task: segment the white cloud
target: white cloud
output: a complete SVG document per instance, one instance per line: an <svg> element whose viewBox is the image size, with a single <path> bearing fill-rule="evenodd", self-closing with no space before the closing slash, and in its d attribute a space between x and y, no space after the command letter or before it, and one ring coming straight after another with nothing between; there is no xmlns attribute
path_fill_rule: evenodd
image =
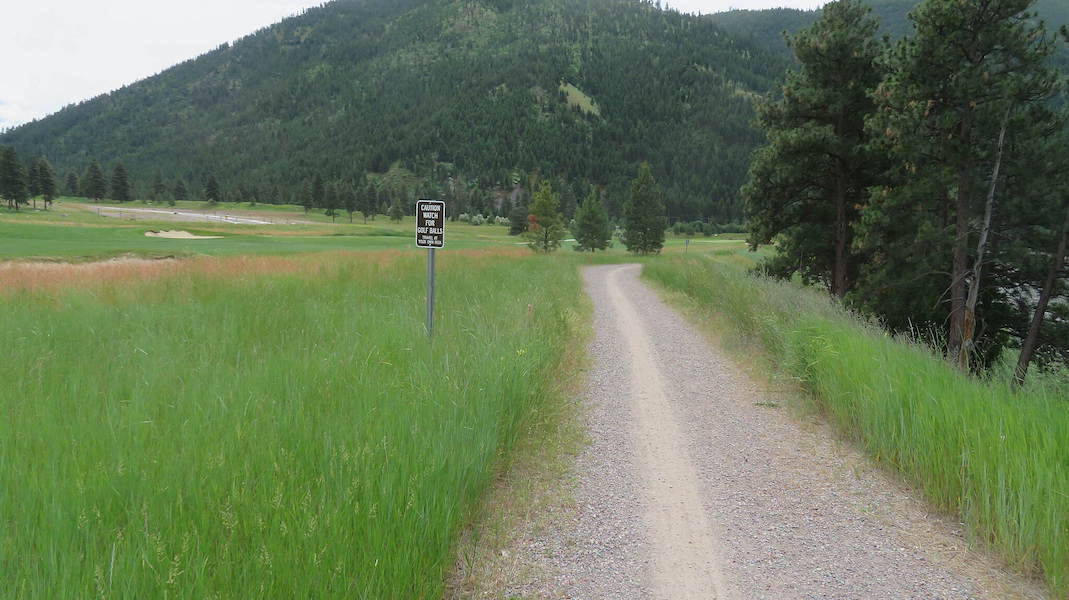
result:
<svg viewBox="0 0 1069 600"><path fill-rule="evenodd" d="M166 2L162 0L38 0L34 2L8 2L3 9L4 34L0 40L0 128L22 123L51 113L65 106L121 87L278 21L305 8L321 4L319 0L187 0L181 2Z"/></svg>

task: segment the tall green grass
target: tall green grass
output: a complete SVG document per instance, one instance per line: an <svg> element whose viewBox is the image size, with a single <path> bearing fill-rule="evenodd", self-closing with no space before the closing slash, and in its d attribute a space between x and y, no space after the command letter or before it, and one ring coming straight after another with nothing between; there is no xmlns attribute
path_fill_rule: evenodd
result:
<svg viewBox="0 0 1069 600"><path fill-rule="evenodd" d="M0 295L0 598L439 598L455 535L488 482L497 458L509 450L521 421L550 397L563 351L576 332L580 286L574 263L549 259L466 256L441 253L439 322L433 344L424 335L424 261L418 254L309 261L303 273L262 274L184 272L145 284L126 282L55 292Z"/></svg>
<svg viewBox="0 0 1069 600"><path fill-rule="evenodd" d="M810 390L819 407L879 460L888 462L921 487L936 506L960 516L974 539L996 548L1013 566L1043 575L1056 596L1069 598L1069 400L1050 387L1038 386L1028 394L1017 394L1003 384L982 382L960 374L922 345L894 338L840 309L825 295L788 284L751 277L739 268L708 260L674 260L647 264L644 275L667 288L682 292L720 322L766 350L779 367Z"/></svg>

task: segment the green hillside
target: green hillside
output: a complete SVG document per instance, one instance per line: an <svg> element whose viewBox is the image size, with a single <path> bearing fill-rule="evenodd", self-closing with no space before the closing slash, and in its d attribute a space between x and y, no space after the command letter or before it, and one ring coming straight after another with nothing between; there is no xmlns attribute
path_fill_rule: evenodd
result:
<svg viewBox="0 0 1069 600"><path fill-rule="evenodd" d="M74 106L0 136L0 144L14 145L22 157L45 155L62 175L83 172L90 161L123 162L142 191L158 168L168 182L181 178L197 190L210 172L218 178L230 199L295 200L314 177L346 180L401 165L420 177L410 188L391 191L407 200L418 193L446 195L461 182L485 201L493 189L508 189L536 174L563 176L579 198L589 183L605 187L610 208L617 212L628 181L642 161L651 161L658 179L667 183L671 219L739 219L736 194L759 136L751 127L753 98L769 90L787 65L784 58L728 36L709 20L662 10L636 0L337 0L110 94Z"/></svg>
<svg viewBox="0 0 1069 600"><path fill-rule="evenodd" d="M806 11L791 9L770 9L766 10L736 10L711 14L706 17L734 35L757 45L785 53L789 50L783 39L783 32L794 33L812 24L819 16L820 10ZM907 15L919 0L867 0L868 4L873 7L873 14L879 18L882 32L893 37L901 37L912 33L912 26ZM1064 0L1037 0L1034 10L1045 20L1050 30L1055 30L1063 25L1069 25L1069 4Z"/></svg>

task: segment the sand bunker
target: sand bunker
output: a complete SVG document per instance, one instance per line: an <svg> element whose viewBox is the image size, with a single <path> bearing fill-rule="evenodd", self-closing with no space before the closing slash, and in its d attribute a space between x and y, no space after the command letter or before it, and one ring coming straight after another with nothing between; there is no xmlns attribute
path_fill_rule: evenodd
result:
<svg viewBox="0 0 1069 600"><path fill-rule="evenodd" d="M149 231L144 234L148 237L152 237L172 239L200 240L211 239L221 239L222 236L201 236L192 234L186 231L176 230L171 231Z"/></svg>

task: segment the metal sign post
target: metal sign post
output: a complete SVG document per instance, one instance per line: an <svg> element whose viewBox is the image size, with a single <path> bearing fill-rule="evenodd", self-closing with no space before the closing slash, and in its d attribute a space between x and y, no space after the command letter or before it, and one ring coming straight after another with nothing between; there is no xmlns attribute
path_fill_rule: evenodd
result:
<svg viewBox="0 0 1069 600"><path fill-rule="evenodd" d="M435 306L436 268L435 264L436 252L436 248L428 248L428 277L427 300L427 317L426 326L428 337L433 337L433 333Z"/></svg>
<svg viewBox="0 0 1069 600"><path fill-rule="evenodd" d="M435 302L436 268L435 261L436 257L435 253L437 248L443 248L445 244L445 203L441 201L419 200L416 207L416 238L417 246L428 249L427 318L426 326L428 337L433 337Z"/></svg>

